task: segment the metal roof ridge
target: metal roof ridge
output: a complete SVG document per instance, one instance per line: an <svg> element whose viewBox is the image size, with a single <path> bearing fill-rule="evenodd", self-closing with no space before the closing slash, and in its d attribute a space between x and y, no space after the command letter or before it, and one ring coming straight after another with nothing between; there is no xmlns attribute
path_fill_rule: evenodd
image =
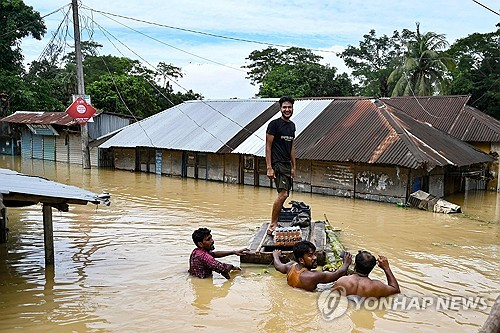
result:
<svg viewBox="0 0 500 333"><path fill-rule="evenodd" d="M421 164L427 162L422 153L413 141L412 137L405 128L402 127L399 123L400 120L387 109L387 106L384 102L383 105L378 106L375 104L380 113L388 122L394 129L396 133L402 140L405 144L411 153L417 158Z"/></svg>

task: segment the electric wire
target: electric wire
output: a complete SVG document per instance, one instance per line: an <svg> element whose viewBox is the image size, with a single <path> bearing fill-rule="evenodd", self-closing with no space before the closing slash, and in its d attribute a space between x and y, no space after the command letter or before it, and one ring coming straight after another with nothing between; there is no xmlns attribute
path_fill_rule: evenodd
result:
<svg viewBox="0 0 500 333"><path fill-rule="evenodd" d="M478 1L474 0L472 0L472 1L488 10L499 16L500 16L500 13L497 12L483 4Z"/></svg>
<svg viewBox="0 0 500 333"><path fill-rule="evenodd" d="M108 40L115 48L118 52L124 56L123 54L109 38L108 34L111 36L130 51L147 63L150 67L156 68L153 66L139 55L132 50L113 35L94 21L94 23L101 31L105 35ZM179 104L176 108L189 119L198 127L205 131L208 134L218 141L224 146L225 146L231 150L235 150L228 145L222 140L209 131L189 115L183 111ZM145 80L159 93L170 103L175 107L175 103L168 98L163 92L157 89L157 87L146 79ZM140 126L143 131L150 140L151 144L154 145L151 139L147 134L146 130L141 126ZM222 113L203 101L200 102L204 102L203 103L222 115ZM127 106L127 110L131 111ZM119 88L115 85L116 89Z"/></svg>
<svg viewBox="0 0 500 333"><path fill-rule="evenodd" d="M103 34L105 33L111 36L131 52L138 57L152 68L156 70L156 67L149 62L128 46L122 42L107 30L96 22L94 21L92 23L99 27L99 28ZM213 106L202 100L199 101L204 104L209 108L216 112L225 118L250 134L255 136L262 141L266 141L256 134L237 122L215 108ZM188 115L183 112L179 108L179 110L194 122L198 126L203 129L208 133L213 136L213 134L209 132ZM169 81L176 85L184 91L188 92L188 89L187 89L181 85L175 80L170 79ZM154 86L156 85L152 85L168 102L175 106L175 104L165 95ZM229 149L233 150L236 149L229 146L221 140L217 138L220 142L224 144ZM122 52L117 48L115 44L111 42L107 36L106 36L118 52L124 56Z"/></svg>
<svg viewBox="0 0 500 333"><path fill-rule="evenodd" d="M286 48L297 47L297 46L264 42L248 39L233 37L226 36L205 32L184 28L177 27L134 18L126 16L97 10L91 8L87 6L83 6L84 8L103 14L105 14L125 19L148 24L151 25L192 33L217 38L235 41L249 43L271 46L282 47ZM318 49L306 48L307 49L313 51L329 53L336 53L336 51Z"/></svg>
<svg viewBox="0 0 500 333"><path fill-rule="evenodd" d="M169 47L190 55L210 62L228 68L246 73L246 71L239 68L233 67L201 56L195 54L184 50L167 43L160 40L156 38L150 36L142 32L128 26L101 13L101 15L135 32L153 40Z"/></svg>

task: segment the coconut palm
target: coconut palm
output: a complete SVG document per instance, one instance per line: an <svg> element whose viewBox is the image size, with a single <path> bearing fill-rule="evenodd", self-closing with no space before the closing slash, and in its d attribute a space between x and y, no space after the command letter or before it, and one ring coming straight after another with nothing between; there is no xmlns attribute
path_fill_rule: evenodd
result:
<svg viewBox="0 0 500 333"><path fill-rule="evenodd" d="M419 28L419 23L416 23L417 28L416 33L411 33L411 37L405 45L407 49L404 54L401 65L397 68L393 70L388 79L389 83L395 83L395 87L392 92L392 96L402 96L409 95L428 96L444 92L447 72L454 68L454 62L442 51L449 45L443 34L437 34L433 32L429 32L421 34Z"/></svg>

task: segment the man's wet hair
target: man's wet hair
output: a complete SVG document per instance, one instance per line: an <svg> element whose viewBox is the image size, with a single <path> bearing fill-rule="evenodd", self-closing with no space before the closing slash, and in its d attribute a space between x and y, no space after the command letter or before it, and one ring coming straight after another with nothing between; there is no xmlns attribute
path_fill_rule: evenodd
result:
<svg viewBox="0 0 500 333"><path fill-rule="evenodd" d="M364 251L359 251L355 258L355 271L362 274L368 275L372 270L375 266L377 262L376 258L370 253L370 252L362 250Z"/></svg>
<svg viewBox="0 0 500 333"><path fill-rule="evenodd" d="M293 253L296 261L298 262L300 257L301 258L305 255L303 254L309 253L311 249L315 252L316 248L315 245L309 241L302 241L297 243L296 243L293 248Z"/></svg>
<svg viewBox="0 0 500 333"><path fill-rule="evenodd" d="M285 97L280 98L279 102L280 108L284 102L289 102L293 105L295 101L292 97L287 96L283 96Z"/></svg>
<svg viewBox="0 0 500 333"><path fill-rule="evenodd" d="M204 238L210 234L211 232L211 230L207 228L200 228L196 230L195 230L192 235L192 238L195 245L198 246L198 242L203 242Z"/></svg>

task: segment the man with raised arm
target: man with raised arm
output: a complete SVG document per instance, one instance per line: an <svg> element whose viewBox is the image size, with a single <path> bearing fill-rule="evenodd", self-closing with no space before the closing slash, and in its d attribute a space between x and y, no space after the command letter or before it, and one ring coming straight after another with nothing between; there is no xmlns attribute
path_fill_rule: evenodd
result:
<svg viewBox="0 0 500 333"><path fill-rule="evenodd" d="M319 283L327 283L334 282L342 276L345 275L352 260L351 254L348 252L345 253L342 267L333 272L326 272L314 270L317 266L316 248L314 244L308 241L302 241L295 244L293 248L294 256L297 262L291 262L284 264L280 261L281 251L279 250L273 250L273 263L276 270L284 274L287 274L287 282L290 286L303 289L309 291L314 291Z"/></svg>
<svg viewBox="0 0 500 333"><path fill-rule="evenodd" d="M376 297L376 298L389 296L395 294L400 293L399 285L389 266L388 259L384 256L380 256L377 260L369 251L359 251L355 258L355 262L354 273L350 275L342 277L336 282L333 289L345 292L346 296L351 295L357 295L361 297ZM384 271L387 279L387 284L385 284L381 281L369 278L368 276L377 263L380 268Z"/></svg>

